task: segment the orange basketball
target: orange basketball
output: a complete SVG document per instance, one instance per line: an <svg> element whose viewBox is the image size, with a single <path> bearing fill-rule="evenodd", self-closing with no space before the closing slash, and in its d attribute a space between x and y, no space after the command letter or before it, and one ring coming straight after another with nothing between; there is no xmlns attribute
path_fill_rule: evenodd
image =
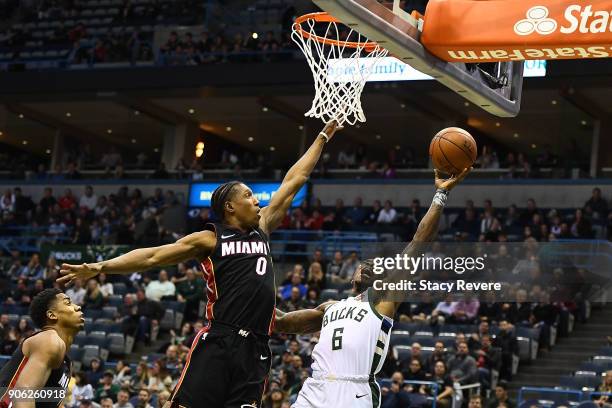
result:
<svg viewBox="0 0 612 408"><path fill-rule="evenodd" d="M477 157L477 146L475 140L466 130L455 127L451 127L442 130L435 135L431 142L429 149L429 154L435 168L447 174L454 175L459 174L463 169L471 167L474 163Z"/></svg>

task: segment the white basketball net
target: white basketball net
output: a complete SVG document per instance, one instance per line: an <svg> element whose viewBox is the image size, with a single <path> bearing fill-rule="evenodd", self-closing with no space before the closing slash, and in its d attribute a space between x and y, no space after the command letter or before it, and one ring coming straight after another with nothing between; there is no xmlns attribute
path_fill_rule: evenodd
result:
<svg viewBox="0 0 612 408"><path fill-rule="evenodd" d="M350 29L346 37L336 22L318 22L311 18L302 23L301 29L310 35L305 37L294 23L292 35L293 40L303 52L312 71L315 85L315 95L312 106L305 116L320 118L325 123L332 119L336 119L340 125L347 124L353 125L366 120L361 104L361 95L368 77L372 73L379 59L388 55L388 50L373 44L356 31ZM318 41L315 37L338 40L342 33L342 40L337 44L329 44Z"/></svg>

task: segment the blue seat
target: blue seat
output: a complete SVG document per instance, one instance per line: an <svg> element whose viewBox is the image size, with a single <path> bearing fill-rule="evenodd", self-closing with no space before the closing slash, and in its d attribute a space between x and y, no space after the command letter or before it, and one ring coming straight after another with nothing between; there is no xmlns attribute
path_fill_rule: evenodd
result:
<svg viewBox="0 0 612 408"><path fill-rule="evenodd" d="M101 316L99 317L102 317L110 319L114 319L118 312L118 311L117 307L113 306L104 306L101 312Z"/></svg>
<svg viewBox="0 0 612 408"><path fill-rule="evenodd" d="M92 309L88 308L83 310L83 314L88 317L94 320L98 319L98 318L102 317L102 311L98 309Z"/></svg>
<svg viewBox="0 0 612 408"><path fill-rule="evenodd" d="M398 345L403 345L410 346L412 343L412 338L410 334L410 332L401 330L393 330L391 333L390 346L392 347Z"/></svg>
<svg viewBox="0 0 612 408"><path fill-rule="evenodd" d="M608 346L603 348L598 351L597 355L604 356L612 356L612 346Z"/></svg>
<svg viewBox="0 0 612 408"><path fill-rule="evenodd" d="M525 337L534 340L538 341L540 334L540 329L538 328L531 328L519 326L516 329L516 333L517 337Z"/></svg>
<svg viewBox="0 0 612 408"><path fill-rule="evenodd" d="M81 361L83 357L84 351L84 349L75 344L72 344L68 354L69 356L72 361Z"/></svg>
<svg viewBox="0 0 612 408"><path fill-rule="evenodd" d="M113 292L114 294L122 296L126 294L127 292L127 286L122 282L115 282L117 283L113 283Z"/></svg>
<svg viewBox="0 0 612 408"><path fill-rule="evenodd" d="M110 306L121 307L123 304L123 297L120 295L110 295L108 299L108 305Z"/></svg>
<svg viewBox="0 0 612 408"><path fill-rule="evenodd" d="M325 302L329 300L338 300L339 296L339 293L337 289L326 289L321 292L320 296L320 300L321 302Z"/></svg>
<svg viewBox="0 0 612 408"><path fill-rule="evenodd" d="M575 377L571 376L562 376L560 379L559 383L560 387L568 389L580 389L579 385Z"/></svg>

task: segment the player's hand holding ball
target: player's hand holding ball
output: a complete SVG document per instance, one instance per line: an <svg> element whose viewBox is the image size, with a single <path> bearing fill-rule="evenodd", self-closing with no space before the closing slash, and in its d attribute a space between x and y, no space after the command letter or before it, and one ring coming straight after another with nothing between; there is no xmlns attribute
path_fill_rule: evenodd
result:
<svg viewBox="0 0 612 408"><path fill-rule="evenodd" d="M437 189L451 190L469 174L477 157L477 146L475 140L468 132L461 128L451 127L442 130L435 135L430 144L429 151L435 170L435 184ZM443 179L440 173L445 173L452 176L447 179Z"/></svg>

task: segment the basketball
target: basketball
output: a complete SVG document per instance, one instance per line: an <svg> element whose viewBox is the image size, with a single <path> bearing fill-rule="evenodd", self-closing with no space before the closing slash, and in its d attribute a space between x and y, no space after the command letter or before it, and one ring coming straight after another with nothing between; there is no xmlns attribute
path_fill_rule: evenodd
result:
<svg viewBox="0 0 612 408"><path fill-rule="evenodd" d="M463 169L471 167L474 163L477 157L477 146L474 139L466 130L455 127L450 127L442 130L435 135L430 143L429 154L435 168L445 173L454 175L461 173Z"/></svg>

